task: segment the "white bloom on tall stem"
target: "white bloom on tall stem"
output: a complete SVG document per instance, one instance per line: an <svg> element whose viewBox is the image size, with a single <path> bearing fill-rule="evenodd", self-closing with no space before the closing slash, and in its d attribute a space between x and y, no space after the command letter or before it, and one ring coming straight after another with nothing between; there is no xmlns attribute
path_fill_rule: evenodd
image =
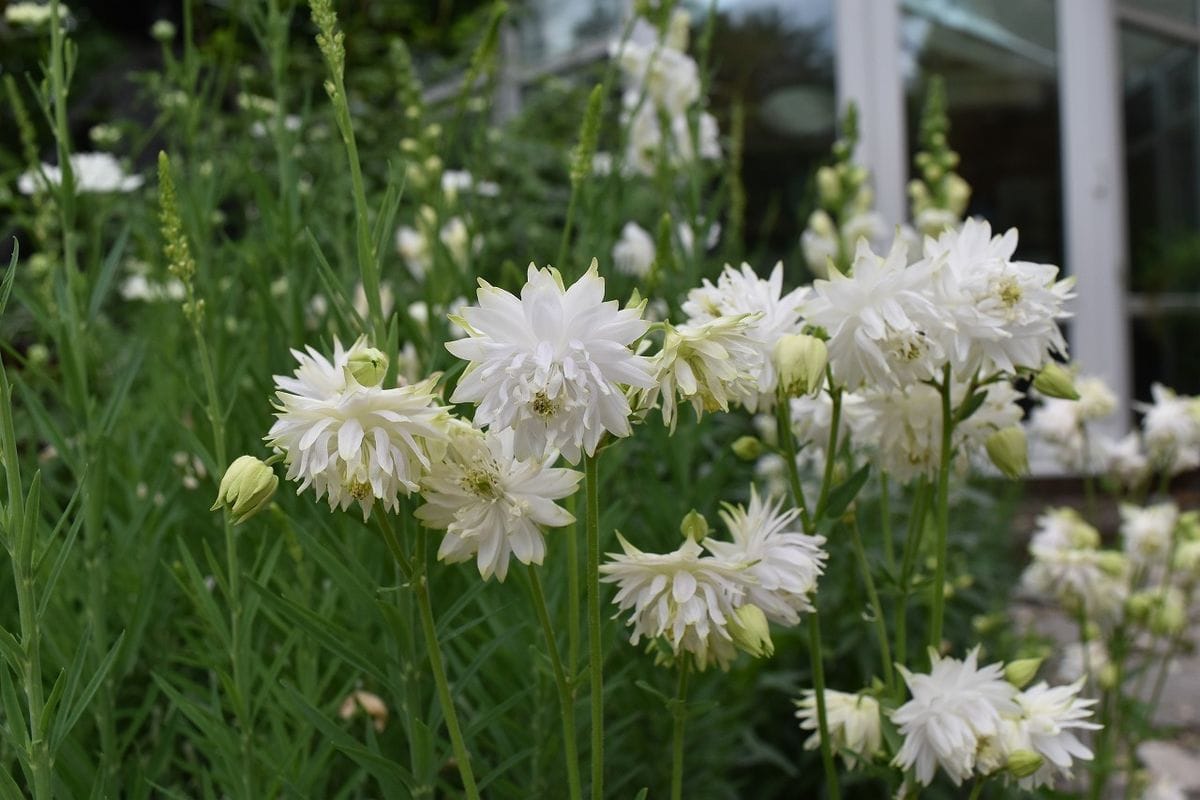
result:
<svg viewBox="0 0 1200 800"><path fill-rule="evenodd" d="M701 669L713 660L724 666L736 653L728 628L736 608L742 604L745 592L744 565L705 555L701 546L689 538L674 552L663 554L644 553L618 534L623 553L610 553L608 562L600 566L603 582L618 584L618 591L613 600L621 612L631 611L628 625L634 629L629 642L636 644L643 638L665 637L677 657L682 652L691 653Z"/></svg>
<svg viewBox="0 0 1200 800"><path fill-rule="evenodd" d="M1148 477L1150 470L1150 462L1143 448L1140 435L1134 430L1118 440L1101 435L1096 437L1096 447L1105 472L1128 487L1136 487Z"/></svg>
<svg viewBox="0 0 1200 800"><path fill-rule="evenodd" d="M715 285L706 278L702 286L691 290L682 308L690 324L702 323L721 317L755 316L748 332L759 352L757 379L759 398L747 398L746 407L754 412L759 404L769 407L779 381L773 358L775 346L783 335L802 333L801 306L808 290L800 288L784 293L782 263L776 263L768 279L759 278L747 263L738 269L726 264Z"/></svg>
<svg viewBox="0 0 1200 800"><path fill-rule="evenodd" d="M1175 474L1200 466L1200 419L1198 419L1197 400L1191 397L1181 396L1162 384L1154 383L1151 388L1153 403L1136 403L1137 409L1145 413L1142 422L1143 440L1150 457L1156 468Z"/></svg>
<svg viewBox="0 0 1200 800"><path fill-rule="evenodd" d="M1041 682L1019 693L1015 700L1021 712L1014 722L1013 743L1017 749L1035 752L1043 758L1043 765L1033 774L1018 781L1020 786L1028 790L1053 784L1059 776L1070 778L1074 760L1091 760L1094 754L1078 739L1075 730L1099 730L1101 725L1086 720L1093 715L1092 707L1098 701L1078 697L1085 681L1081 679L1068 685L1050 687L1045 682Z"/></svg>
<svg viewBox="0 0 1200 800"><path fill-rule="evenodd" d="M299 493L311 485L319 499L327 494L330 507L344 510L357 501L366 520L376 500L391 512L398 509L399 497L417 491L421 470L430 466L429 444L444 441L447 416L436 392L436 376L409 386L387 389L381 386L384 369L356 370L363 381L355 377L355 366L379 354L366 346L365 336L347 350L336 341L332 360L307 347L307 353L292 351L299 364L293 377L275 375L277 419L264 440L284 454L288 480L300 480Z"/></svg>
<svg viewBox="0 0 1200 800"><path fill-rule="evenodd" d="M656 247L653 237L644 229L635 222L627 222L622 229L621 236L614 246L612 252L614 265L619 272L638 278L644 278L649 274L656 257Z"/></svg>
<svg viewBox="0 0 1200 800"><path fill-rule="evenodd" d="M904 770L915 769L916 780L927 786L940 765L956 786L972 774L981 738L998 735L1002 716L1018 713L1014 699L1017 690L1004 679L1003 664L996 663L981 668L977 666L978 646L963 660L933 655L932 669L929 674L915 674L898 665L913 698L890 715L905 740L894 761Z"/></svg>
<svg viewBox="0 0 1200 800"><path fill-rule="evenodd" d="M882 729L879 703L875 698L864 694L852 694L827 689L824 693L828 731L835 752L839 753L848 769L854 769L860 759L869 762L882 751ZM800 728L813 732L804 745L806 750L816 750L820 745L820 733L815 690L806 690L801 700L797 701L796 717L801 720Z"/></svg>
<svg viewBox="0 0 1200 800"><path fill-rule="evenodd" d="M145 180L142 175L126 173L117 159L109 153L99 152L84 152L70 155L69 159L75 193L127 193L140 188ZM31 195L45 191L48 187L61 185L63 178L61 167L42 163L40 174L37 170L25 172L18 179L18 189L22 194Z"/></svg>
<svg viewBox="0 0 1200 800"><path fill-rule="evenodd" d="M828 280L814 280L812 298L802 307L808 322L827 330L830 363L836 381L853 391L864 385L903 386L934 378L945 358L941 332L953 325L931 297L930 287L941 262L926 259L908 266L906 245L897 239L885 259L877 256L866 241L859 239L851 274L844 275L835 269Z"/></svg>
<svg viewBox="0 0 1200 800"><path fill-rule="evenodd" d="M1144 507L1126 503L1120 504L1119 511L1121 519L1120 530L1124 550L1136 564L1146 567L1164 566L1170 553L1174 529L1179 519L1179 510L1175 503L1169 501Z"/></svg>
<svg viewBox="0 0 1200 800"><path fill-rule="evenodd" d="M494 574L500 582L505 580L511 556L524 564L541 564L546 550L542 527L562 527L575 518L553 502L574 493L583 475L571 469L552 468L538 459L520 460L513 457L513 432L483 433L464 422L455 423L444 459L434 464L421 482L425 503L414 514L429 527L447 530L438 551L438 558L451 564L475 557L481 577L486 581Z"/></svg>
<svg viewBox="0 0 1200 800"><path fill-rule="evenodd" d="M652 357L656 378L655 386L643 392L639 401L639 407L652 408L661 396L663 421L673 432L677 421L677 405L679 401L691 404L698 418L705 412L728 411L731 403L754 403L758 394L757 378L760 371L761 351L749 334L756 318L751 315L718 317L701 323L687 323L677 326L666 324L662 349Z"/></svg>
<svg viewBox="0 0 1200 800"><path fill-rule="evenodd" d="M926 238L925 257L946 262L938 277L935 290L938 304L949 313L953 324L937 329L956 374L965 377L979 370L1012 373L1019 367L1038 369L1054 353L1066 355L1066 343L1058 326L1058 320L1069 316L1063 304L1073 296L1071 279L1057 281L1057 266L1011 261L1019 237L1015 228L1000 236L992 237L989 223L971 218L959 229L948 230L936 238Z"/></svg>
<svg viewBox="0 0 1200 800"><path fill-rule="evenodd" d="M446 344L452 355L470 362L452 395L452 402L476 402L475 424L497 430L513 428L515 458L541 458L556 449L571 463L577 463L582 453L593 455L605 431L619 437L630 435L630 406L623 387L647 389L655 385L650 360L634 354L629 346L644 334L650 324L641 318L641 307L620 309L617 302L603 300L604 284L594 260L588 271L568 289L556 270L530 267L520 298L480 280L479 305L466 307L453 321L467 331L467 337Z"/></svg>
<svg viewBox="0 0 1200 800"><path fill-rule="evenodd" d="M759 607L770 621L789 626L799 623L800 613L813 611L810 596L816 589L827 555L823 549L824 537L807 535L796 530L797 509L782 509L782 500L772 501L759 496L752 485L749 507L726 504L719 514L732 540L727 542L708 537L702 542L706 549L727 563L747 563L746 575L751 579L746 588L746 601Z"/></svg>

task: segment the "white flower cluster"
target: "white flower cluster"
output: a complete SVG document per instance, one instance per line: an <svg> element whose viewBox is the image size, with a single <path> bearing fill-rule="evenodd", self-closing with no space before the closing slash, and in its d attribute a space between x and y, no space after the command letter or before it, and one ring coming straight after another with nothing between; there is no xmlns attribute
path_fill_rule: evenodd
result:
<svg viewBox="0 0 1200 800"><path fill-rule="evenodd" d="M141 187L144 179L141 175L126 173L117 159L110 154L101 152L89 153L73 153L69 158L74 190L77 194L98 193L131 192ZM40 170L27 171L18 178L18 189L22 194L32 195L47 191L50 186L61 186L63 179L62 170L56 165L42 164Z"/></svg>
<svg viewBox="0 0 1200 800"><path fill-rule="evenodd" d="M645 553L621 537L623 553L610 553L608 562L600 566L604 581L619 585L614 601L621 611L630 611L631 643L663 636L676 657L688 652L700 668L715 663L726 669L739 647L757 654L769 639L766 621L788 626L797 624L801 613L813 610L810 602L826 558L823 537L806 535L795 529L797 510L783 510L781 501L764 500L752 487L749 507L726 505L720 515L730 539L722 541L706 535L699 543L689 536L677 550L666 554Z"/></svg>
<svg viewBox="0 0 1200 800"><path fill-rule="evenodd" d="M417 213L416 227L404 225L398 227L395 236L396 249L413 277L422 281L433 265L437 248L443 249L449 260L456 268L463 269L469 265L470 258L482 249L483 239L478 235L472 235L466 221L460 216L451 216L439 225L436 212L430 206L422 206Z"/></svg>
<svg viewBox="0 0 1200 800"><path fill-rule="evenodd" d="M690 19L686 12L676 9L664 35L645 19L637 19L627 40L613 45L612 51L624 78L622 122L627 130L626 167L649 177L656 174L659 158L676 167L688 164L698 159L717 159L721 156L716 119L707 112L694 110L701 97L701 82L697 64L686 52ZM691 118L695 115L694 131Z"/></svg>

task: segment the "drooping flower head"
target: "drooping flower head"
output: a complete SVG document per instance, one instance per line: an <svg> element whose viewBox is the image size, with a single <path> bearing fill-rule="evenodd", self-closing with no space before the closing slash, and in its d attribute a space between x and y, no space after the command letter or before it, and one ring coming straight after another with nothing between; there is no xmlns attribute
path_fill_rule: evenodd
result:
<svg viewBox="0 0 1200 800"><path fill-rule="evenodd" d="M1014 722L1014 729L1009 735L1011 747L1036 753L1043 758L1042 766L1033 774L1019 780L1019 784L1026 789L1050 785L1060 776L1071 778L1073 759L1092 760L1093 754L1077 737L1076 730L1099 730L1102 726L1086 720L1093 714L1092 707L1097 701L1078 697L1084 681L1080 679L1072 684L1052 687L1042 681L1016 695L1015 701L1020 711Z"/></svg>
<svg viewBox="0 0 1200 800"><path fill-rule="evenodd" d="M487 581L493 574L501 581L505 581L511 556L524 564L542 564L546 547L542 527L560 527L573 521L573 516L553 502L574 492L583 475L575 470L548 467L539 459L517 460L513 455L513 431L482 432L459 420L453 424L445 457L433 466L421 482L425 504L416 510L416 516L429 527L446 530L437 558L452 563L475 557L481 576Z"/></svg>
<svg viewBox="0 0 1200 800"><path fill-rule="evenodd" d="M620 309L617 302L603 300L604 284L594 260L588 272L566 289L557 270L530 267L520 298L480 280L477 306L468 306L453 320L467 332L467 337L446 344L452 354L469 362L450 400L477 403L474 424L497 430L514 429L514 456L520 459L539 458L556 449L571 463L577 463L582 453L592 455L605 431L617 436L630 435L630 407L623 387L646 389L655 384L649 359L636 355L628 346L644 334L650 324L641 318L641 307Z"/></svg>
<svg viewBox="0 0 1200 800"><path fill-rule="evenodd" d="M782 263L777 263L767 279L759 278L748 264L742 264L739 270L727 264L715 285L706 278L701 287L691 290L682 308L690 324L699 324L721 317L738 317L754 315L747 333L756 344L760 355L757 374L759 398L746 398L747 409L755 411L758 405L770 406L778 381L773 355L779 339L786 334L798 334L802 332L801 308L808 291L800 287L784 294Z"/></svg>
<svg viewBox="0 0 1200 800"><path fill-rule="evenodd" d="M313 485L318 499L327 495L330 507L344 510L357 500L366 518L376 500L392 511L397 510L399 497L417 490L421 470L430 466L430 444L444 441L447 416L436 392L436 376L415 384L387 390L381 386L385 371L372 361L383 357L361 338L347 350L336 341L332 360L307 347L307 352L292 351L299 365L292 377L275 375L277 419L264 440L284 453L288 480L300 480L299 492Z"/></svg>
<svg viewBox="0 0 1200 800"><path fill-rule="evenodd" d="M865 694L852 694L827 689L824 694L828 732L835 752L840 754L847 768L854 769L859 760L871 761L882 749L882 730L879 703L875 698ZM801 720L801 729L813 732L804 744L806 750L816 750L820 745L820 733L815 690L806 690L801 700L797 701L796 717Z"/></svg>
<svg viewBox="0 0 1200 800"><path fill-rule="evenodd" d="M782 500L773 501L760 497L752 485L749 507L726 504L720 515L733 541L727 542L708 537L702 543L712 554L728 563L747 563L746 574L751 579L746 588L746 601L760 607L770 621L785 625L797 625L800 613L813 611L810 596L816 589L827 555L821 547L825 541L824 537L807 535L796 530L797 509L782 510Z"/></svg>
<svg viewBox="0 0 1200 800"><path fill-rule="evenodd" d="M608 562L600 566L603 582L616 583L619 588L613 601L622 612L630 611L631 643L636 644L642 638L664 637L677 657L683 651L692 654L700 668L714 661L724 666L737 654L729 628L733 621L736 608L742 604L745 591L744 565L705 555L700 545L688 537L675 552L664 554L644 553L619 535L623 553L610 553Z"/></svg>
<svg viewBox="0 0 1200 800"><path fill-rule="evenodd" d="M969 777L974 769L980 738L998 735L1002 715L1017 714L1018 708L1014 701L1016 689L1005 680L1002 665L998 663L979 668L977 664L979 651L976 647L962 660L934 655L931 670L928 674L913 674L902 666L898 666L913 698L892 713L891 718L905 738L894 762L904 770L915 769L916 780L925 785L930 783L938 766L944 770L956 786Z"/></svg>

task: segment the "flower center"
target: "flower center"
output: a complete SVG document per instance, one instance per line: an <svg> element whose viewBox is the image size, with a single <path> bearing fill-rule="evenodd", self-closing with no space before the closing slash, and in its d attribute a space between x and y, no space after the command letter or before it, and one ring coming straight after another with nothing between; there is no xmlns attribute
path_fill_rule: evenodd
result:
<svg viewBox="0 0 1200 800"><path fill-rule="evenodd" d="M467 469L460 480L460 484L465 490L482 498L492 500L499 498L500 494L495 474L488 470L476 467Z"/></svg>
<svg viewBox="0 0 1200 800"><path fill-rule="evenodd" d="M1016 280L1011 277L1006 277L1000 281L998 288L998 294L1001 300L1006 306L1010 308L1017 304L1022 299L1022 289Z"/></svg>
<svg viewBox="0 0 1200 800"><path fill-rule="evenodd" d="M560 403L555 399L550 398L544 391L538 391L531 402L532 410L539 416L545 418L549 418L555 415L560 408Z"/></svg>
<svg viewBox="0 0 1200 800"><path fill-rule="evenodd" d="M371 485L364 481L355 480L350 483L348 491L351 496L358 501L369 497L372 493Z"/></svg>

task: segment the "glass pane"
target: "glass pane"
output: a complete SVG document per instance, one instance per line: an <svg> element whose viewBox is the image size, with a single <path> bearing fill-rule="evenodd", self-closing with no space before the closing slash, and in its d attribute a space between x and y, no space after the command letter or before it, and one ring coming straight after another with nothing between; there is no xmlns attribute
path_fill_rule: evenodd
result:
<svg viewBox="0 0 1200 800"><path fill-rule="evenodd" d="M618 36L626 3L621 0L530 0L522 5L519 15L520 60L524 67L540 67L552 61L571 55L580 47L606 41Z"/></svg>
<svg viewBox="0 0 1200 800"><path fill-rule="evenodd" d="M971 0L951 3L944 0L904 0L902 22L903 65L908 106L909 142L912 153L918 148L917 129L930 76L944 78L951 127L950 142L963 158L959 170L974 189L968 213L985 216L998 229L1020 228L1020 258L1063 265L1062 199L1056 39L1054 4L1051 0Z"/></svg>
<svg viewBox="0 0 1200 800"><path fill-rule="evenodd" d="M1194 309L1165 311L1131 321L1134 397L1141 400L1150 400L1150 387L1153 382L1160 382L1184 394L1200 394L1200 349L1195 345L1200 338L1200 312Z"/></svg>
<svg viewBox="0 0 1200 800"><path fill-rule="evenodd" d="M1195 47L1183 45L1144 32L1126 29L1121 34L1131 266L1130 285L1134 292L1200 291L1200 168L1197 99L1200 94L1200 60Z"/></svg>
<svg viewBox="0 0 1200 800"><path fill-rule="evenodd" d="M1197 22L1197 9L1198 3L1194 0L1122 0L1120 5L1139 11L1143 11L1192 23Z"/></svg>

